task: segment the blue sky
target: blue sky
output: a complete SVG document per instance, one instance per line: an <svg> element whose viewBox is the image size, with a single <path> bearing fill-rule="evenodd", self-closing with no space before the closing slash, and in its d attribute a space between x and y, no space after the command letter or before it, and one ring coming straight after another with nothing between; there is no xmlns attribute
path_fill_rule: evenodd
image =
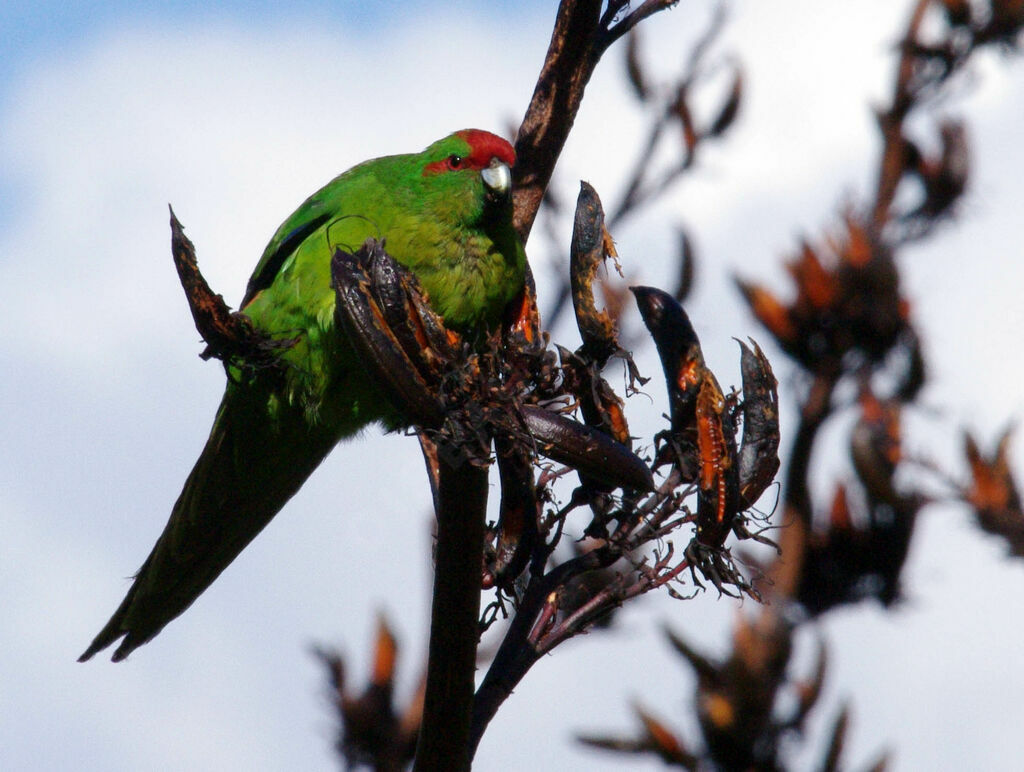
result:
<svg viewBox="0 0 1024 772"><path fill-rule="evenodd" d="M209 20L231 21L248 26L308 25L331 24L353 27L364 32L387 27L392 20L424 4L412 2L324 2L320 0L298 0L284 4L270 1L233 0L229 2L206 3L187 0L176 2L141 2L121 0L106 2L60 2L53 0L34 2L11 0L0 11L0 31L3 35L5 56L0 64L0 81L7 82L20 70L69 46L85 45L93 33L109 28L145 22L156 25ZM525 7L542 8L545 4L537 0L494 0L485 4L462 0L443 4L456 14L503 15Z"/></svg>
<svg viewBox="0 0 1024 772"><path fill-rule="evenodd" d="M209 429L224 382L216 363L205 363L170 262L166 204L173 202L213 286L236 304L257 256L279 222L308 194L347 166L378 154L415 150L453 129L474 125L499 131L522 115L550 35L551 3L532 2L524 19L510 23L518 3L327 4L199 3L4 3L0 15L0 283L3 437L0 447L0 743L6 768L332 769L330 717L310 642L341 646L361 676L377 611L387 613L403 644L402 688L415 684L427 620L428 498L414 441L373 431L337 450L277 519L190 610L122 665L73 662L125 593L128 577L147 554ZM886 0L852 4L791 0L776 4L739 2L724 43L747 63L747 101L733 134L647 216L614 233L626 272L649 284L670 283L674 224L690 225L708 262L690 310L711 363L725 383L738 378L734 336L765 338L743 312L731 286L731 271L784 287L778 262L801 234L819 234L842 202L868 189L876 149L871 110L887 93L892 44L906 10ZM966 766L1011 770L1024 681L1017 643L1023 630L1006 605L1024 590L1023 571L968 523L964 511L951 508L925 516L906 571L908 602L894 615L866 606L835 614L820 631L835 644L825 700L832 709L848 697L854 712L847 762L861 765L884 745L895 749L897 770ZM924 329L935 378L908 435L913 451L956 469L956 427L967 423L989 438L1022 409L1019 207L1024 160L1020 145L1021 65L987 60L951 108L970 120L976 175L959 224L904 257L908 291ZM657 631L666 620L712 651L725 644L735 605L708 595L684 604L654 597L626 612L618 630L574 641L541 662L503 709L480 751L479 770L508 770L506 747L530 747L532 769L624 769L606 758L572 748L573 730L628 728L633 697L664 715L676 710L691 688ZM613 52L597 73L560 166L558 186L569 201L582 177L613 199L643 128ZM666 77L675 71L709 4L693 0L648 24L649 61ZM637 429L654 430L659 409L637 403ZM544 256L533 253L543 293L551 284ZM642 370L658 371L650 351L640 353ZM844 474L841 452L823 471Z"/></svg>
<svg viewBox="0 0 1024 772"><path fill-rule="evenodd" d="M333 2L306 0L286 3L238 1L206 3L187 0L176 2L62 2L10 0L0 6L0 40L4 41L0 60L0 111L9 106L11 86L33 70L55 59L70 56L95 44L96 39L117 30L129 28L152 29L182 25L187 27L218 26L290 30L332 27L367 35L386 29L400 16L416 17L423 3ZM484 5L463 0L444 4L447 15L480 15L485 12L492 19L530 8L539 9L546 5L538 0L519 2L496 0ZM16 201L24 191L20 181L0 169L0 225L9 216Z"/></svg>
<svg viewBox="0 0 1024 772"><path fill-rule="evenodd" d="M302 0L286 4L267 2L222 2L214 4L197 2L75 2L65 3L44 1L36 3L13 0L0 9L0 29L4 42L4 55L0 64L0 97L5 96L10 83L26 70L50 59L88 46L95 36L109 30L129 26L161 26L179 23L194 24L212 20L245 25L279 25L283 23L321 23L326 21L366 28L378 22L386 6L375 3L328 3Z"/></svg>

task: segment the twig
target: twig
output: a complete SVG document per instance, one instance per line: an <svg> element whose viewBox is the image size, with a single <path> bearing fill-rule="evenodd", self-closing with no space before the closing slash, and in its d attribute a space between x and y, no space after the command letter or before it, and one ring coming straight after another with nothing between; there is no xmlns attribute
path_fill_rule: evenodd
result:
<svg viewBox="0 0 1024 772"><path fill-rule="evenodd" d="M609 228L613 228L641 206L664 191L680 176L694 165L698 138L692 125L692 119L687 110L684 131L692 132L691 141L685 142L683 159L662 173L657 182L645 184L651 165L651 159L664 131L673 121L682 119L681 110L686 110L685 94L695 83L700 73L700 69L707 52L723 30L726 17L724 4L719 4L709 25L692 49L687 60L686 68L676 87L676 100L668 102L655 118L650 128L646 142L636 161L623 194L607 219Z"/></svg>
<svg viewBox="0 0 1024 772"><path fill-rule="evenodd" d="M898 185L903 175L905 147L902 132L903 120L915 102L910 86L914 75L917 58L915 45L920 27L931 0L918 0L912 14L902 43L896 81L891 104L887 110L879 115L879 122L883 137L884 147L880 167L875 200L872 211L871 223L875 233L880 233L890 218L890 211Z"/></svg>

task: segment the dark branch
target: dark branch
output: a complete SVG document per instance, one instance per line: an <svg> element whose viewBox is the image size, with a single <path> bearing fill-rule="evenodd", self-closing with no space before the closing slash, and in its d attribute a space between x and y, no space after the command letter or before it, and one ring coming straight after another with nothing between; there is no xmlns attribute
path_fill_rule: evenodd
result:
<svg viewBox="0 0 1024 772"><path fill-rule="evenodd" d="M609 15L601 16L602 0L561 0L549 48L531 100L517 135L515 147L517 157L514 196L516 230L525 244L558 158L576 118L586 87L601 56L613 42L643 19L674 4L665 0L649 0L615 24L615 17L625 3L609 3Z"/></svg>
<svg viewBox="0 0 1024 772"><path fill-rule="evenodd" d="M414 770L420 772L443 770L461 772L470 768L470 722L473 703L476 650L479 636L480 588L483 553L484 525L488 488L488 470L465 459L452 465L442 453L440 460L437 500L437 541L428 666L423 717Z"/></svg>

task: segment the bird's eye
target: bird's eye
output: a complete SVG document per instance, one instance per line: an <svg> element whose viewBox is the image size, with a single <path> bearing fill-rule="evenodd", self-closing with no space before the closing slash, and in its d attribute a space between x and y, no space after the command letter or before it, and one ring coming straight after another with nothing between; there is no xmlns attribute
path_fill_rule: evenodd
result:
<svg viewBox="0 0 1024 772"><path fill-rule="evenodd" d="M455 154L448 157L447 162L450 169L455 170L462 168L464 160L463 158Z"/></svg>

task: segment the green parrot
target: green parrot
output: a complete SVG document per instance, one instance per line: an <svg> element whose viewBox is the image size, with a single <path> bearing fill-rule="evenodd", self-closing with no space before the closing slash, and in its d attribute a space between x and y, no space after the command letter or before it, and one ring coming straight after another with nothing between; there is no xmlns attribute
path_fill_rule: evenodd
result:
<svg viewBox="0 0 1024 772"><path fill-rule="evenodd" d="M253 273L240 308L258 330L274 339L295 339L283 352L285 377L242 373L229 368L227 386L204 450L187 479L164 530L135 578L123 602L78 661L84 661L124 636L112 659L117 662L158 634L165 625L183 612L215 579L284 506L337 443L373 422L401 423L401 417L375 387L334 318L335 296L330 277L331 256L337 247L354 253L368 237L384 239L387 252L417 275L433 307L451 328L470 335L496 328L506 307L524 287L527 257L512 224L511 179L514 151L508 142L483 130L460 130L418 153L369 160L338 176L304 202L277 230Z"/></svg>

